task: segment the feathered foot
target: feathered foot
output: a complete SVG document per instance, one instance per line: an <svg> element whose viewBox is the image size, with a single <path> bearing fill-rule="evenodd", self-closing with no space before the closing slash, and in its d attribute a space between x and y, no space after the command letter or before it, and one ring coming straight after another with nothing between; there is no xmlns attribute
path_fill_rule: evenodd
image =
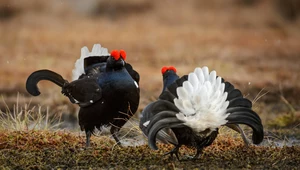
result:
<svg viewBox="0 0 300 170"><path fill-rule="evenodd" d="M90 138L92 134L92 132L88 130L86 132L86 148L90 147Z"/></svg>
<svg viewBox="0 0 300 170"><path fill-rule="evenodd" d="M119 128L115 126L111 126L110 131L113 137L118 145L118 146L122 147L121 143L117 136L117 134L120 129L121 128Z"/></svg>

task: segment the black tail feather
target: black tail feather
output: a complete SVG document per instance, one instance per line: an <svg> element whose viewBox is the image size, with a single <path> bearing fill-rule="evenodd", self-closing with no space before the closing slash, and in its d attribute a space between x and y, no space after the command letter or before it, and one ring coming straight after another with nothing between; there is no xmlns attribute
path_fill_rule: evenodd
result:
<svg viewBox="0 0 300 170"><path fill-rule="evenodd" d="M254 144L258 144L261 143L264 137L263 127L260 117L257 115L258 114L249 108L241 107L237 107L235 108L230 108L226 111L231 114L226 118L228 120L227 124L243 124L247 125L251 127L253 131L252 140Z"/></svg>
<svg viewBox="0 0 300 170"><path fill-rule="evenodd" d="M164 100L158 100L154 102L153 102L146 106L142 112L142 115L140 119L140 125L139 125L141 129L146 136L148 136L148 130L149 125L145 126L144 125L146 122L151 120L154 116L163 111L168 111L179 112L178 108L172 103L168 101ZM174 114L173 116L175 116Z"/></svg>
<svg viewBox="0 0 300 170"><path fill-rule="evenodd" d="M147 127L148 131L148 135L149 133L149 132L152 128L153 125L157 122L163 119L170 118L176 118L176 114L178 113L171 111L162 111L153 116L150 120L150 122Z"/></svg>
<svg viewBox="0 0 300 170"><path fill-rule="evenodd" d="M60 75L59 74L49 70L39 70L34 72L28 77L28 78L26 82L26 88L29 93L34 96L38 96L40 93L40 92L37 85L39 81L44 80L48 80L52 82L61 87L66 83L68 83L68 81L67 81Z"/></svg>
<svg viewBox="0 0 300 170"><path fill-rule="evenodd" d="M227 113L234 114L238 112L245 112L248 117L250 118L250 117L255 119L261 123L261 120L257 113L252 110L251 108L241 107L235 107L233 108L228 108L226 111Z"/></svg>
<svg viewBox="0 0 300 170"><path fill-rule="evenodd" d="M164 100L158 100L152 103L151 103L144 109L142 113L142 117L140 119L140 128L147 137L149 133L149 130L155 122L163 118L172 117L176 117L175 112L179 112L178 108L172 103L168 101ZM178 144L177 138L173 132L170 128L165 128L158 132L159 133L155 137L160 141L164 143L171 143L175 145ZM150 121L148 125L143 125L148 121ZM169 112L167 113L165 115L165 112Z"/></svg>
<svg viewBox="0 0 300 170"><path fill-rule="evenodd" d="M231 100L235 98L242 98L243 96L240 90L236 89L234 89L229 92L228 93L227 100Z"/></svg>
<svg viewBox="0 0 300 170"><path fill-rule="evenodd" d="M156 145L156 136L159 131L164 128L177 128L184 127L186 126L182 123L184 122L180 120L175 117L171 117L173 118L168 118L162 119L156 122L155 123L152 127L149 132L148 139L148 143L151 149L156 150L159 148Z"/></svg>
<svg viewBox="0 0 300 170"><path fill-rule="evenodd" d="M252 102L249 100L245 98L235 98L229 101L229 105L228 108L237 107L242 107L251 108L252 106Z"/></svg>
<svg viewBox="0 0 300 170"><path fill-rule="evenodd" d="M222 83L225 83L225 91L229 93L233 90L235 89L233 85L231 83L227 82L225 82L225 81L222 77Z"/></svg>
<svg viewBox="0 0 300 170"><path fill-rule="evenodd" d="M174 99L175 98L176 98L173 94L166 90L164 91L160 94L159 99L164 100L166 100L173 103Z"/></svg>

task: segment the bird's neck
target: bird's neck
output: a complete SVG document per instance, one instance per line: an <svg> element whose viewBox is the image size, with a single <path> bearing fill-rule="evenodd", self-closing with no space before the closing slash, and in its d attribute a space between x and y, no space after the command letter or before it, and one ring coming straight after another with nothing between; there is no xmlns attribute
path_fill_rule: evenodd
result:
<svg viewBox="0 0 300 170"><path fill-rule="evenodd" d="M166 75L163 75L163 88L162 92L166 90L166 88L174 82L179 78L178 75L174 74L170 74Z"/></svg>

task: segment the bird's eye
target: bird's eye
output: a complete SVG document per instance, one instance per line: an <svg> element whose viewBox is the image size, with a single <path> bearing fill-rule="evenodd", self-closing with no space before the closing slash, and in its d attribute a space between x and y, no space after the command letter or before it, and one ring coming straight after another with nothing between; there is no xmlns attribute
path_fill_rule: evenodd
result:
<svg viewBox="0 0 300 170"><path fill-rule="evenodd" d="M124 59L122 60L126 60L126 52L124 50L120 50L120 57Z"/></svg>
<svg viewBox="0 0 300 170"><path fill-rule="evenodd" d="M111 52L111 57L112 57L116 60L118 60L120 58L120 54L118 50L114 50L112 51Z"/></svg>

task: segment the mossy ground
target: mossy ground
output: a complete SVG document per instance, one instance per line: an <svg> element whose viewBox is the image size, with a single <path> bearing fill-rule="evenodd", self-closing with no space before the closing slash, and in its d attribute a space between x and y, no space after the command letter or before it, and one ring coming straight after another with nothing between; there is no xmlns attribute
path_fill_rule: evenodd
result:
<svg viewBox="0 0 300 170"><path fill-rule="evenodd" d="M92 146L89 148L85 148L85 138L77 133L72 133L64 131L0 131L0 165L1 169L95 169L189 169L216 169L220 168L231 169L297 169L300 163L300 146L284 147L262 146L245 146L241 139L226 135L220 135L212 145L204 149L202 156L197 160L192 160L187 156L194 155L194 149L183 147L180 150L180 154L181 162L168 156L163 156L163 154L171 149L172 145L159 144L159 151L152 151L147 145L143 145L134 147L130 146L122 147L116 146L114 141L110 138L106 136L92 137Z"/></svg>

